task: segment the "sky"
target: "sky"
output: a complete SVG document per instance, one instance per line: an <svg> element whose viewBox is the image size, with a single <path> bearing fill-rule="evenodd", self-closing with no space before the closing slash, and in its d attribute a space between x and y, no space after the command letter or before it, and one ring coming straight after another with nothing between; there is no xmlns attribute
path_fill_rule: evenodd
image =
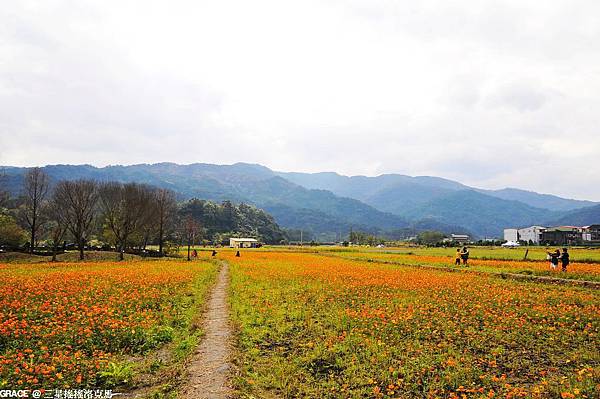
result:
<svg viewBox="0 0 600 399"><path fill-rule="evenodd" d="M279 171L333 171L348 175L375 175L386 173L441 176L482 188L515 187L574 198L600 200L600 2L596 0L501 0L411 1L369 0L235 1L21 0L3 2L0 12L0 165L92 164L97 166L160 162L228 164L238 162L259 163Z"/></svg>

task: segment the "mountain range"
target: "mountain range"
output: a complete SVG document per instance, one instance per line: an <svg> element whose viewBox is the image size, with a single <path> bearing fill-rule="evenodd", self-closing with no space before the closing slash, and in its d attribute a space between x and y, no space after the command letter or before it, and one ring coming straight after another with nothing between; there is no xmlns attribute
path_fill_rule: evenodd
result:
<svg viewBox="0 0 600 399"><path fill-rule="evenodd" d="M499 237L505 227L521 227L534 224L589 224L600 222L600 203L570 199L511 188L499 190L486 190L470 187L454 181L437 177L388 174L375 177L357 176L349 177L330 172L314 173L277 172L257 164L237 163L232 165L159 163L124 166L109 166L100 168L88 165L50 165L43 168L53 181L81 178L127 182L133 181L171 189L182 199L197 198L216 201L229 200L254 204L272 214L281 226L288 229L302 229L322 240L331 240L346 235L350 229L397 237L428 229L440 230L449 233L469 233L477 237ZM19 194L24 167L0 167L5 175L4 183L13 194Z"/></svg>

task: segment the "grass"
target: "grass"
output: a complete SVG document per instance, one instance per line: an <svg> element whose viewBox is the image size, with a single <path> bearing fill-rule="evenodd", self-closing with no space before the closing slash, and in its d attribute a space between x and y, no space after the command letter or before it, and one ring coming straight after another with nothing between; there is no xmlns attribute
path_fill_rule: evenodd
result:
<svg viewBox="0 0 600 399"><path fill-rule="evenodd" d="M447 272L298 253L257 251L243 253L240 259L224 253L232 265L231 301L233 318L239 331L237 362L240 372L235 382L240 397L291 397L480 398L486 397L575 398L593 398L600 386L600 356L597 345L600 328L600 295L597 291L499 279L480 275Z"/></svg>

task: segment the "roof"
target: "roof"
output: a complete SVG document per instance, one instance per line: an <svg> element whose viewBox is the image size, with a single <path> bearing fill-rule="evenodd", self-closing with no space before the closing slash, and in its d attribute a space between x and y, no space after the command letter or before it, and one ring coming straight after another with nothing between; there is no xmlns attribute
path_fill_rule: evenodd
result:
<svg viewBox="0 0 600 399"><path fill-rule="evenodd" d="M235 238L233 237L229 240L244 242L259 242L256 239L252 238Z"/></svg>
<svg viewBox="0 0 600 399"><path fill-rule="evenodd" d="M572 231L580 229L580 227L574 226L557 226L559 227L554 227L546 229L547 232L572 232Z"/></svg>

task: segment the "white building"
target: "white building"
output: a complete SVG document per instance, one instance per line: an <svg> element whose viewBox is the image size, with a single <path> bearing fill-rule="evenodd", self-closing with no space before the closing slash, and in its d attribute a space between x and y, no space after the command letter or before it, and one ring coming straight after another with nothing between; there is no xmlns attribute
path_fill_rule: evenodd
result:
<svg viewBox="0 0 600 399"><path fill-rule="evenodd" d="M257 240L252 238L230 238L230 242L229 247L232 248L254 248L258 247L258 243L259 244Z"/></svg>
<svg viewBox="0 0 600 399"><path fill-rule="evenodd" d="M461 243L465 243L469 242L469 237L468 235L458 234L451 234L451 241Z"/></svg>
<svg viewBox="0 0 600 399"><path fill-rule="evenodd" d="M600 224L596 224L594 225L586 226L582 227L582 237L583 241L592 242L600 242Z"/></svg>
<svg viewBox="0 0 600 399"><path fill-rule="evenodd" d="M542 237L542 233L547 229L542 226L532 226L527 228L517 229L512 228L504 229L504 240L510 242L516 242L523 241L529 243L530 241L534 244L540 244Z"/></svg>
<svg viewBox="0 0 600 399"><path fill-rule="evenodd" d="M508 242L518 242L519 240L518 233L518 229L510 228L508 229L504 229L504 240Z"/></svg>
<svg viewBox="0 0 600 399"><path fill-rule="evenodd" d="M518 232L519 240L529 243L530 241L537 245L540 244L542 236L542 232L546 230L546 228L541 226L532 226L527 228L519 229Z"/></svg>

